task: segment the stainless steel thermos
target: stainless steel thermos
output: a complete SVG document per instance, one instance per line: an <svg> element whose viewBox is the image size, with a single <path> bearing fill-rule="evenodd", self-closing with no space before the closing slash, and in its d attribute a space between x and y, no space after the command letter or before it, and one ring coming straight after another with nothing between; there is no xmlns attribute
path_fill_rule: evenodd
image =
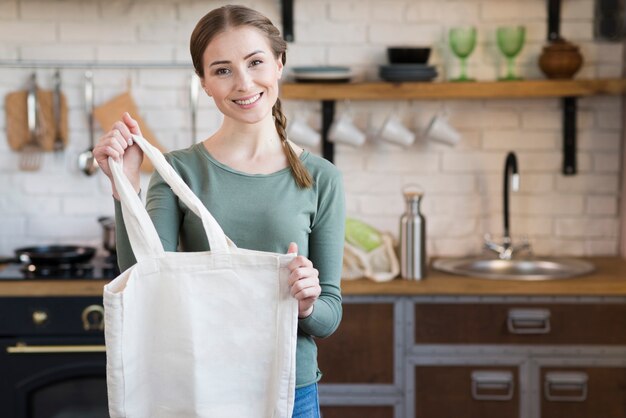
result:
<svg viewBox="0 0 626 418"><path fill-rule="evenodd" d="M400 253L401 277L410 280L418 280L423 279L426 275L426 230L425 219L420 210L420 205L423 194L417 187L406 187L403 192L406 202L406 212L401 216L400 225Z"/></svg>

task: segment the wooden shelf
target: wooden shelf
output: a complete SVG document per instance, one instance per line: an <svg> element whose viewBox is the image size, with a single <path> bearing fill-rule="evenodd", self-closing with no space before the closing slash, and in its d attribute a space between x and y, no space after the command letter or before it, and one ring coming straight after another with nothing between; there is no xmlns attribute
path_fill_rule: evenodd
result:
<svg viewBox="0 0 626 418"><path fill-rule="evenodd" d="M525 98L560 97L577 97L599 95L618 95L626 93L626 79L598 79L594 80L539 80L476 82L413 82L401 83L379 82L351 83L284 83L281 87L281 98L285 99L306 100L395 100L428 99L472 99Z"/></svg>

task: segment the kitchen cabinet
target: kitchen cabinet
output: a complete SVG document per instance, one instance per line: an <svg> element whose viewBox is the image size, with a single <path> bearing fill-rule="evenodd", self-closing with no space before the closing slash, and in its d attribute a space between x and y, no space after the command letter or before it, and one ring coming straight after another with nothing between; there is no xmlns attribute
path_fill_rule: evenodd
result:
<svg viewBox="0 0 626 418"><path fill-rule="evenodd" d="M370 407L356 406L322 406L321 411L323 418L393 418L393 408L388 406L374 406Z"/></svg>
<svg viewBox="0 0 626 418"><path fill-rule="evenodd" d="M338 331L330 338L317 340L318 350L318 362L324 373L323 383L347 384L364 383L393 384L394 372L394 332L393 328L394 318L393 314L394 308L393 303L346 303L343 307L343 317Z"/></svg>

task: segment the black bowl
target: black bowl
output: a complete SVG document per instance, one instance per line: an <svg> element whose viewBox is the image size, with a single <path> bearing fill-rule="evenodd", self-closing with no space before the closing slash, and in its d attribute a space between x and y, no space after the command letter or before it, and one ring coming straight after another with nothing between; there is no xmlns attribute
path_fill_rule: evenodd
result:
<svg viewBox="0 0 626 418"><path fill-rule="evenodd" d="M388 59L391 64L408 64L410 63L427 64L431 51L431 47L387 47L387 53Z"/></svg>

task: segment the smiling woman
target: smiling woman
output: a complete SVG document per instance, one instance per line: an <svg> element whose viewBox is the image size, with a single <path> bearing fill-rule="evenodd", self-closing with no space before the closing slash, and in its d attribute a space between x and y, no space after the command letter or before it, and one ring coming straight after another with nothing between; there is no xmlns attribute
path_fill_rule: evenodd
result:
<svg viewBox="0 0 626 418"><path fill-rule="evenodd" d="M173 151L166 155L168 162L198 197L217 221L227 236L240 248L276 253L297 253L289 267L288 283L291 295L298 301L298 331L296 344L295 391L283 396L295 398L293 418L319 418L317 386L322 374L317 365L316 338L327 337L337 329L342 317L340 284L345 226L345 205L341 172L329 162L298 147L286 138L286 119L281 110L278 85L286 60L286 43L270 20L254 10L240 6L224 6L210 12L199 21L191 36L190 49L194 68L207 95L211 97L224 117L221 127L212 135L186 149ZM146 209L157 230L165 251L207 251L211 249L199 217L181 203L161 175L154 173L147 194ZM139 193L139 168L143 154L131 135L142 135L136 122L127 112L100 140L94 151L103 173L112 178L107 158L123 159L125 174ZM122 271L134 265L136 261L128 237L116 188L112 181L112 189L115 200L118 262ZM236 296L248 302L253 327L255 314L274 309L253 293ZM238 329L224 329L224 333L236 334ZM272 362L271 358L258 358L261 363Z"/></svg>

